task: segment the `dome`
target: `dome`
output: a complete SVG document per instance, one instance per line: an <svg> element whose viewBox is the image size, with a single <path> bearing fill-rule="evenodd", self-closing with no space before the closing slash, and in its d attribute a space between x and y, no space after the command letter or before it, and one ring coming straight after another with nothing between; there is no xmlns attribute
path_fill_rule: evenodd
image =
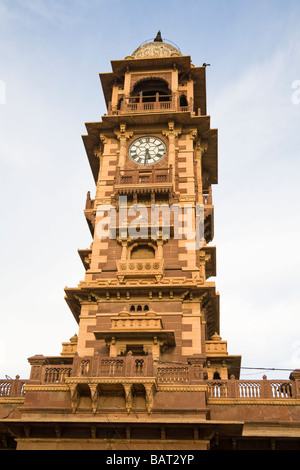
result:
<svg viewBox="0 0 300 470"><path fill-rule="evenodd" d="M131 57L135 59L146 58L154 58L165 57L180 56L182 55L179 49L173 45L163 41L159 31L157 35L153 41L147 42L138 47L133 53Z"/></svg>

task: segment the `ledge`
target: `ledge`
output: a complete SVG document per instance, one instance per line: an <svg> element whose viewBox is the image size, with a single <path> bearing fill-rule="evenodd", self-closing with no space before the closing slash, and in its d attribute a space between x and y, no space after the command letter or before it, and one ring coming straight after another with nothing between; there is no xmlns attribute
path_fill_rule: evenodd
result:
<svg viewBox="0 0 300 470"><path fill-rule="evenodd" d="M285 399L285 398L280 399L272 398L268 399L264 398L221 398L210 398L207 402L207 406L214 405L227 405L225 406L232 405L252 405L263 406L261 405L268 406L300 406L300 399L289 398Z"/></svg>

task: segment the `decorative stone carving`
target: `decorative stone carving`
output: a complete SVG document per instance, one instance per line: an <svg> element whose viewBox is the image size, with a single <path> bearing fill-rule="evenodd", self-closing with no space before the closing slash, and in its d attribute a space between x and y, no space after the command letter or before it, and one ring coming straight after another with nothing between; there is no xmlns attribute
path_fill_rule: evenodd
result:
<svg viewBox="0 0 300 470"><path fill-rule="evenodd" d="M142 272L143 277L150 277L155 278L156 282L158 282L162 279L163 275L163 260L158 259L156 260L151 259L149 260L136 260L138 261L130 260L126 260L116 261L118 271L117 276L120 283L124 283L126 278L136 278L140 277Z"/></svg>
<svg viewBox="0 0 300 470"><path fill-rule="evenodd" d="M165 42L149 42L142 45L135 50L131 56L132 58L137 59L142 58L163 57L182 56L181 52L174 46Z"/></svg>
<svg viewBox="0 0 300 470"><path fill-rule="evenodd" d="M123 386L125 393L125 400L127 413L129 414L132 408L133 403L132 388L132 384L123 384Z"/></svg>
<svg viewBox="0 0 300 470"><path fill-rule="evenodd" d="M98 388L97 384L89 384L90 391L91 393L92 409L94 414L96 413L98 406Z"/></svg>

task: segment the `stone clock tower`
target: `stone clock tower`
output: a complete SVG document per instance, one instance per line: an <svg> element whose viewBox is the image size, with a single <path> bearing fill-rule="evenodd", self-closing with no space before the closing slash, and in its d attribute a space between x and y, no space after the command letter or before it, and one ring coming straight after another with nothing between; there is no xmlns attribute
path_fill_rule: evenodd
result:
<svg viewBox="0 0 300 470"><path fill-rule="evenodd" d="M211 279L216 275L216 249L212 243L214 235L214 209L211 189L218 181L217 130L211 129L206 104L206 68L193 66L190 56L183 56L178 48L162 40L159 32L154 41L145 43L123 60L112 61L112 72L99 74L108 110L101 121L88 123L83 140L96 187L88 193L84 212L92 237L90 248L78 250L86 272L78 286L65 288L66 301L78 325L78 332L63 346L61 354L53 357L38 355L29 358L31 373L29 380L0 380L0 442L18 449L187 450L246 448L262 449L284 445L297 446L300 396L300 371L293 371L289 381L240 381L240 356L228 355L226 342L220 336L219 313L219 296Z"/></svg>
<svg viewBox="0 0 300 470"><path fill-rule="evenodd" d="M217 131L210 128L210 119L206 111L205 67L194 67L189 56L183 56L177 48L162 41L159 33L154 41L141 46L130 56L112 63L112 72L100 75L108 111L100 122L86 124L88 134L83 139L96 184L95 199L88 196L85 213L93 239L90 249L79 251L86 269L85 279L74 289L66 289L66 299L79 325L77 352L79 361L89 361L90 368L96 357L107 357L106 362L120 366L129 357L142 368L150 361L158 370L160 384L173 383L175 372L179 387L192 390L190 399L202 403L201 416L207 416L202 386L204 378L227 378L233 373L238 377L240 358L228 356L225 342L219 337L219 297L210 278L216 274L216 249L209 244L213 240L214 222L214 209L212 201L212 185L217 183ZM145 388L148 411L152 409L158 396L157 379L147 377L147 384L142 380L143 372L137 384L135 379L127 386L129 395ZM173 363L180 364L181 368L174 370ZM169 403L167 399L163 406L166 411Z"/></svg>

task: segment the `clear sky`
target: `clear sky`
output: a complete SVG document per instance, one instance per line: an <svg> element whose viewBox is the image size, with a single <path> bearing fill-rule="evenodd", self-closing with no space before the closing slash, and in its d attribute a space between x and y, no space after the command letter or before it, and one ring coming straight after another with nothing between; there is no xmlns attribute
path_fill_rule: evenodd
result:
<svg viewBox="0 0 300 470"><path fill-rule="evenodd" d="M242 378L261 378L264 373L269 377L287 378L290 372L253 370L248 368L300 369L299 311L300 223L299 207L300 193L299 175L300 101L300 0L187 0L183 1L171 0L0 0L0 145L1 211L0 284L1 312L0 335L0 377L20 375L27 379L29 375L28 357L38 354L60 355L62 343L77 333L77 325L64 299L64 286L75 287L84 276L84 270L76 249L89 247L92 240L83 213L87 191L94 193L94 184L81 138L85 131L84 122L100 120L106 111L98 74L111 71L110 60L124 58L160 30L163 37L175 43L184 55L191 55L194 64L210 63L207 72L208 111L212 127L219 128L219 184L213 188L215 211L215 243L217 247L217 267L216 288L220 293L221 337L228 342L229 354L242 355Z"/></svg>

